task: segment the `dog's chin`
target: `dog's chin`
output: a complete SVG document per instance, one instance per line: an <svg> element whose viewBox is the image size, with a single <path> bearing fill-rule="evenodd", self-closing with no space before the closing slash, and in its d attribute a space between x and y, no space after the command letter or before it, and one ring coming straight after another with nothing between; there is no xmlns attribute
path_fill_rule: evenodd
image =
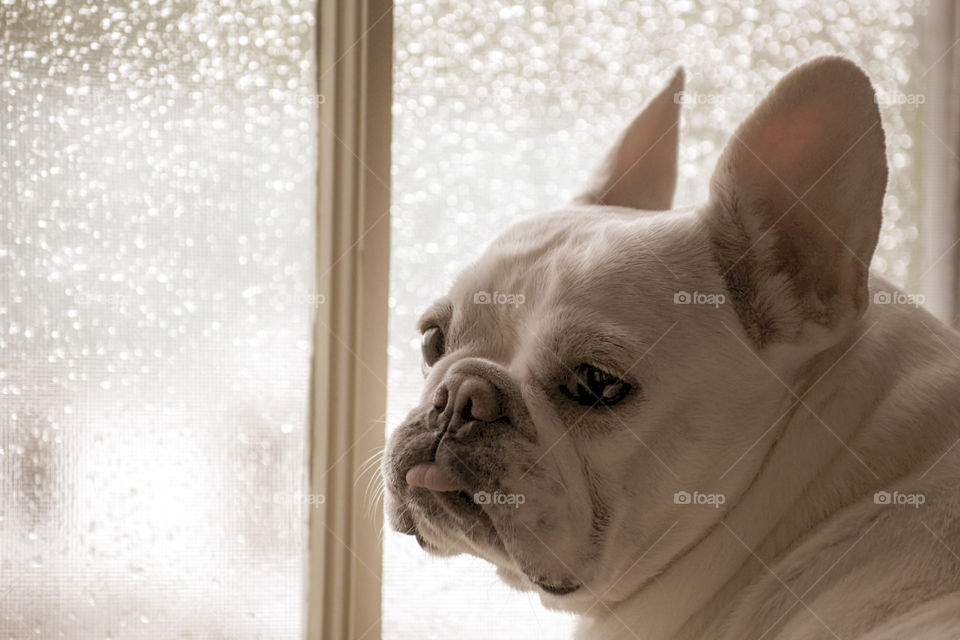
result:
<svg viewBox="0 0 960 640"><path fill-rule="evenodd" d="M582 585L578 582L572 580L568 581L558 580L551 581L545 578L536 578L524 573L513 567L497 565L497 574L500 579L513 589L525 592L542 592L557 596L564 596L579 590Z"/></svg>
<svg viewBox="0 0 960 640"><path fill-rule="evenodd" d="M449 556L467 552L487 559L488 555L505 556L506 549L491 519L466 491L437 492L419 488L409 489L404 499L392 496L388 504L388 514L392 527L399 532L413 536L421 547L427 552L439 556Z"/></svg>
<svg viewBox="0 0 960 640"><path fill-rule="evenodd" d="M497 565L497 575L508 586L518 591L538 594L544 606L550 609L567 612L580 610L584 605L575 597L583 591L583 585L577 580L538 578L532 573L526 574L516 568Z"/></svg>
<svg viewBox="0 0 960 640"><path fill-rule="evenodd" d="M562 608L562 598L581 590L582 584L573 578L542 575L533 568L519 568L512 562L506 545L488 515L465 492L423 492L413 502L412 508L398 502L391 515L391 524L402 533L412 535L423 550L432 555L444 557L468 553L490 562L496 567L498 576L509 586L519 591L540 593L555 597L549 599L553 608ZM441 512L435 511L437 503L445 509ZM434 515L428 516L422 515L425 511ZM451 513L459 517L451 518Z"/></svg>
<svg viewBox="0 0 960 640"><path fill-rule="evenodd" d="M496 572L499 578L510 587L518 591L526 592L535 591L535 587L527 577L523 573L512 567L508 567L503 565L496 565Z"/></svg>

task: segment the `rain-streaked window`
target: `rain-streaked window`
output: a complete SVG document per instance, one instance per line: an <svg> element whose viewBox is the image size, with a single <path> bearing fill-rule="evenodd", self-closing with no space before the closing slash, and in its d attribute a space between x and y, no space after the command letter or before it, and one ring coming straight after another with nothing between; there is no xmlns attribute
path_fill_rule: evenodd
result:
<svg viewBox="0 0 960 640"><path fill-rule="evenodd" d="M0 3L0 512L0 635L4 638L302 638L306 515L291 496L305 490L314 249L315 119L314 4L310 2L17 2Z"/></svg>
<svg viewBox="0 0 960 640"><path fill-rule="evenodd" d="M818 55L841 52L865 68L876 86L886 134L890 179L884 210L885 222L873 267L909 290L918 291L920 276L920 121L927 71L920 54L921 27L927 8L926 0L822 0L793 2L564 0L550 3L516 3L493 0L397 0L396 10L389 400L388 431L416 404L422 382L415 319L430 302L445 292L457 272L476 256L497 231L523 216L563 204L583 182L612 139L682 63L688 72L681 127L680 174L675 206L704 202L713 165L735 126L788 69ZM391 532L385 536L384 585L384 638L390 640L436 638L557 638L569 636L570 617L543 610L536 595L511 591L485 562L468 557L439 559L427 556L411 538Z"/></svg>

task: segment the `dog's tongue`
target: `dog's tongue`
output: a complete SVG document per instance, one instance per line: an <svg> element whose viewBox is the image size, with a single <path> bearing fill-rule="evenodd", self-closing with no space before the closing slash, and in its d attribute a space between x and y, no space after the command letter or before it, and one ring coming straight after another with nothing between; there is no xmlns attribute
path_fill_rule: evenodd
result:
<svg viewBox="0 0 960 640"><path fill-rule="evenodd" d="M410 486L419 487L441 492L461 490L461 486L445 471L435 462L418 463L408 471L406 475L406 481Z"/></svg>

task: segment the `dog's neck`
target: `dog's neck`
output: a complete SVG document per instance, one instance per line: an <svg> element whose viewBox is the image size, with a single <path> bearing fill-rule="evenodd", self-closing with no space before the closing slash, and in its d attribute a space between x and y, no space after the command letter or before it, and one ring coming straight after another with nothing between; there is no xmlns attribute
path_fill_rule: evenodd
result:
<svg viewBox="0 0 960 640"><path fill-rule="evenodd" d="M704 538L645 588L612 608L613 614L585 625L579 637L595 639L641 637L645 640L678 640L718 636L726 618L736 609L743 589L761 572L769 572L776 559L805 534L846 507L929 462L947 446L949 417L919 414L929 406L891 401L916 385L931 382L918 379L930 371L914 366L943 351L943 344L960 355L960 340L931 317L916 308L872 307L849 339L817 357L798 382L796 393L801 399L782 432L763 442L769 448L761 470L730 511ZM951 370L954 388L960 380L960 365ZM926 425L922 430L905 426L919 423ZM802 390L817 380L806 396ZM960 400L954 402L960 415Z"/></svg>

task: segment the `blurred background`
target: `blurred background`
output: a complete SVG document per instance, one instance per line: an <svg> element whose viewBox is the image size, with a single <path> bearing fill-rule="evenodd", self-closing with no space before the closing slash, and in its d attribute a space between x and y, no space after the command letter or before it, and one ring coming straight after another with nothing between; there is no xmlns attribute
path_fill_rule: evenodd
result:
<svg viewBox="0 0 960 640"><path fill-rule="evenodd" d="M305 491L314 264L315 173L314 4L306 3L134 2L32 2L0 2L0 553L0 638L298 638L302 633L306 513L290 494Z"/></svg>

